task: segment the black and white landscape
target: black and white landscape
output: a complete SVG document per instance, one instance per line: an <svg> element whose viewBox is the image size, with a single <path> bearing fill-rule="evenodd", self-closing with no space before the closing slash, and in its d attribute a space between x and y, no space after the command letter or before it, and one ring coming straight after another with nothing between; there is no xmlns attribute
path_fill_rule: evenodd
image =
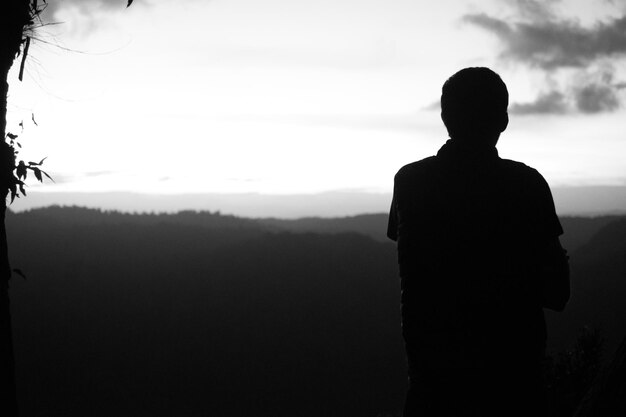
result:
<svg viewBox="0 0 626 417"><path fill-rule="evenodd" d="M10 284L20 405L24 416L181 416L204 415L231 416L361 416L396 415L401 410L406 379L403 347L400 333L399 290L394 244L385 240L386 214L375 214L333 219L313 218L295 220L249 219L204 212L135 215L73 207L52 207L9 214L7 219L12 265L26 274L26 280L15 274ZM570 349L583 326L602 329L606 359L610 357L626 328L626 217L607 216L593 218L565 217L563 243L571 255L572 299L564 314L548 314L550 352Z"/></svg>

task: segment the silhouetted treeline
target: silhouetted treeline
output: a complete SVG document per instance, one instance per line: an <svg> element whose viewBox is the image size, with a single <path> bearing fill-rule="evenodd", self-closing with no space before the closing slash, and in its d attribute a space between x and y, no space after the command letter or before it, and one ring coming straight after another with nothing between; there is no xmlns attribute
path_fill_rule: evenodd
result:
<svg viewBox="0 0 626 417"><path fill-rule="evenodd" d="M10 215L13 265L27 273L27 281L14 277L12 292L21 405L24 415L129 416L147 415L292 416L317 416L374 415L399 409L403 399L404 363L399 324L398 288L393 247L357 234L330 235L271 233L224 216L185 213L180 216L133 216L79 209L50 209ZM180 220L195 218L197 225Z"/></svg>
<svg viewBox="0 0 626 417"><path fill-rule="evenodd" d="M240 218L212 213L183 212L178 214L134 215L77 208L54 207L9 215L7 221L13 267L22 269L28 280L14 276L11 286L20 404L24 416L56 415L75 416L186 416L205 415L238 416L373 416L398 413L402 407L406 377L399 319L399 285L394 244L375 240L384 234L386 215L371 215L340 219L309 219L297 221ZM563 240L572 257L573 300L564 314L548 316L552 351L571 345L583 324L598 327L605 333L607 351L626 329L626 281L626 218L610 217L593 219L562 218L566 233Z"/></svg>

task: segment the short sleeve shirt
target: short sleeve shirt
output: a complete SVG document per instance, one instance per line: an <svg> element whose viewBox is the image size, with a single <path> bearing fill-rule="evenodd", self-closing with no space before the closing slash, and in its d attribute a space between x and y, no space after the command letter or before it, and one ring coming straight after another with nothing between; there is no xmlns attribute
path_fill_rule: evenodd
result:
<svg viewBox="0 0 626 417"><path fill-rule="evenodd" d="M536 271L541 262L539 247L563 233L549 187L538 171L521 163L500 158L495 148L480 153L466 154L449 142L436 155L405 166L396 174L387 234L390 239L397 241L399 270L402 282L403 333L408 343L418 334L444 333L454 338L470 338L469 343L493 344L514 338L516 343L545 344L545 322L540 304ZM495 328L517 328L507 337L495 337Z"/></svg>

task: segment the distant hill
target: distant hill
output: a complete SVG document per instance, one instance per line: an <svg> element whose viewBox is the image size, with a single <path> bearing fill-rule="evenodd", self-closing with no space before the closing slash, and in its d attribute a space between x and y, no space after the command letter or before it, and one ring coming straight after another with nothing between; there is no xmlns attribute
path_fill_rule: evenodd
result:
<svg viewBox="0 0 626 417"><path fill-rule="evenodd" d="M320 193L292 195L247 193L152 194L125 192L45 192L43 188L33 185L28 193L28 198L18 199L10 206L16 211L45 207L52 205L99 207L109 210L118 210L134 212L148 212L152 211L175 212L182 210L198 210L219 211L252 218L260 218L273 217L295 219L304 217L319 216L326 218L352 216L361 213L383 213L388 211L392 197L390 192L373 193L354 190L340 190ZM609 214L626 215L626 186L572 186L570 187L551 187L558 214L572 216L596 216ZM393 180L391 176L388 183L391 191ZM44 189L55 186L48 183Z"/></svg>
<svg viewBox="0 0 626 417"><path fill-rule="evenodd" d="M31 221L48 221L69 224L111 224L128 223L148 225L166 224L174 224L225 230L231 229L263 231L285 231L297 233L312 233L333 234L349 232L358 233L382 242L388 242L386 235L388 218L387 213L366 214L334 218L310 217L294 219L260 218L254 219L222 214L218 212L197 211L187 210L174 213L152 213L134 214L108 210L102 210L71 206L52 206L40 209L34 209L16 213L10 212L9 216L16 215ZM565 231L561 239L564 247L571 253L583 245L604 226L621 217L619 216L599 216L597 217L562 217L561 222Z"/></svg>
<svg viewBox="0 0 626 417"><path fill-rule="evenodd" d="M610 359L619 342L626 334L626 265L626 216L608 222L580 247L572 253L570 263L572 275L572 298L565 312L558 314L549 314L549 320L553 328L561 329L557 336L565 338L583 324L601 329L606 340L605 359Z"/></svg>
<svg viewBox="0 0 626 417"><path fill-rule="evenodd" d="M400 413L406 381L405 362L399 324L399 287L394 243L385 240L386 213L330 219L310 218L295 220L249 219L206 212L135 215L75 207L52 207L8 214L7 220L12 266L24 270L28 279L12 278L11 292L21 410L23 416L55 415L76 416L122 415L319 416L373 416ZM600 326L606 332L607 356L626 330L626 217L562 218L566 232L562 239L571 256L573 299L564 313L548 315L550 349L559 350L571 345L582 325Z"/></svg>
<svg viewBox="0 0 626 417"><path fill-rule="evenodd" d="M306 232L332 234L339 233L352 232L359 233L379 241L387 241L386 233L387 229L388 215L379 213L377 214L367 214L335 218L330 218L310 217L295 219L288 219L264 218L256 220L261 224L270 227L270 230L282 230L299 233Z"/></svg>
<svg viewBox="0 0 626 417"><path fill-rule="evenodd" d="M380 243L354 232L332 235L264 231L254 222L211 214L152 215L134 216L75 208L56 208L11 214L7 220L13 266L24 270L27 280L14 276L11 291L21 413L25 416L52 415L77 416L122 415L315 416L376 415L400 411L406 382L398 308L399 287L393 245Z"/></svg>
<svg viewBox="0 0 626 417"><path fill-rule="evenodd" d="M256 220L263 225L270 226L272 230L284 230L299 233L305 232L326 233L356 232L380 241L389 241L386 235L387 231L388 213L378 213L334 218L311 217L295 219L281 219L269 218ZM611 216L583 217L561 217L561 221L564 231L561 241L563 245L568 251L573 252L586 243L595 234L606 225L621 217L613 215Z"/></svg>
<svg viewBox="0 0 626 417"><path fill-rule="evenodd" d="M585 244L597 233L603 228L609 224L621 218L625 218L625 216L608 216L582 217L562 217L560 218L564 231L564 235L560 238L563 245L571 254Z"/></svg>
<svg viewBox="0 0 626 417"><path fill-rule="evenodd" d="M44 222L80 225L132 224L141 225L176 224L197 227L203 227L215 229L260 229L256 221L231 215L223 215L219 212L215 212L184 210L176 213L142 213L138 214L111 210L104 210L73 206L62 206L55 205L47 207L23 211L16 213L9 211L7 216L13 216L17 219L21 219L24 223L31 222Z"/></svg>

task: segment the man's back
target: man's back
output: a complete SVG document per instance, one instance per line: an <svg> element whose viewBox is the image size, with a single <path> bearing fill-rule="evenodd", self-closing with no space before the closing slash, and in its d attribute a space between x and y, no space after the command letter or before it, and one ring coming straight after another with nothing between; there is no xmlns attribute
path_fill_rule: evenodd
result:
<svg viewBox="0 0 626 417"><path fill-rule="evenodd" d="M474 375L474 383L480 385L486 383L480 379L500 378L499 384L510 382L508 376L527 379L520 371L532 371L535 376L543 354L546 333L538 281L542 243L562 232L547 185L538 172L520 163L500 159L495 150L468 156L449 142L433 157L405 166L396 175L389 236L397 240L402 289L403 332L410 364L409 374L414 380L436 372L468 373Z"/></svg>
<svg viewBox="0 0 626 417"><path fill-rule="evenodd" d="M397 238L400 272L403 283L404 326L415 328L411 335L424 334L443 335L467 340L467 346L430 346L434 351L422 358L427 362L443 351L453 352L457 349L458 356L446 362L450 365L471 367L493 359L494 354L499 354L498 345L507 350L519 350L529 355L528 346L540 352L545 342L545 329L536 273L540 255L535 251L545 239L562 233L546 183L537 171L523 164L498 158L496 151L467 158L448 143L436 156L406 166L397 173L389 233L391 238ZM517 342L515 346L508 345L508 338ZM467 357L469 348L478 350Z"/></svg>
<svg viewBox="0 0 626 417"><path fill-rule="evenodd" d="M546 305L546 266L563 255L557 237L562 233L548 185L537 171L521 163L500 159L494 145L508 121L494 105L494 121L484 115L478 115L478 123L464 115L450 122L453 115L441 114L452 137L435 156L405 166L396 174L388 234L398 245L398 257L402 287L402 322L409 366L410 387L405 410L405 415L524 415L540 409L541 363L545 346L546 331L542 308ZM470 69L470 73L475 70L483 75L486 69ZM472 90L463 85L461 93Z"/></svg>

